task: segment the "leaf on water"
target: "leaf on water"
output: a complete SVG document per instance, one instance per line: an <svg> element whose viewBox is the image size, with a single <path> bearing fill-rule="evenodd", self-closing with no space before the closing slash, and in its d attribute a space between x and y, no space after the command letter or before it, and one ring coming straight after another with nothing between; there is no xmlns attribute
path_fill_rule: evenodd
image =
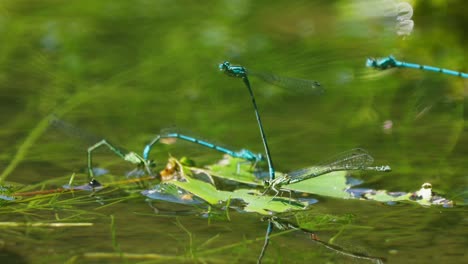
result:
<svg viewBox="0 0 468 264"><path fill-rule="evenodd" d="M280 213L290 211L304 210L308 204L307 202L303 202L293 199L282 197L274 197L266 195L262 195L258 192L252 192L252 190L244 189L234 190L232 198L230 199L238 199L243 200L246 204L243 211L252 212L256 212L262 214L271 214L271 212Z"/></svg>
<svg viewBox="0 0 468 264"><path fill-rule="evenodd" d="M248 212L256 212L260 214L267 215L272 213L278 213L296 210L304 210L309 203L281 197L274 197L267 195L262 195L257 190L243 189L239 189L232 192L228 191L217 190L212 184L193 178L189 178L186 182L172 181L170 183L184 190L189 192L213 205L225 203L230 200L233 206L237 206L239 203L242 210Z"/></svg>
<svg viewBox="0 0 468 264"><path fill-rule="evenodd" d="M229 197L229 192L222 191L218 190L210 183L205 182L194 178L187 178L187 181L179 181L175 180L167 182L195 195L210 204L218 204L223 201L226 201Z"/></svg>
<svg viewBox="0 0 468 264"><path fill-rule="evenodd" d="M349 183L346 171L336 171L338 172L333 172L313 178L296 183L283 186L283 189L300 192L314 194L318 195L344 199L348 199L353 197L346 191L351 185Z"/></svg>
<svg viewBox="0 0 468 264"><path fill-rule="evenodd" d="M225 155L224 158L217 163L212 165L208 166L211 175L216 177L225 179L241 183L257 185L263 185L262 181L258 179L252 171L252 165L244 160L238 158L234 158L228 155Z"/></svg>
<svg viewBox="0 0 468 264"><path fill-rule="evenodd" d="M206 181L206 178L210 179L212 177L206 177L207 172L201 169L193 168L191 173L184 173L186 177L180 181L178 176L164 183L175 186L181 190L190 193L212 205L221 205L229 202L230 206L248 212L256 212L260 214L267 215L273 213L278 213L297 210L303 210L309 203L281 197L274 197L267 195L262 195L257 190L245 189L240 189L233 191L218 190L211 181ZM180 167L181 163L175 163L178 165L174 169L174 174L178 174L181 171L187 171L186 167ZM156 193L155 190L144 191L144 195L150 197ZM238 179L233 176L225 179L236 181ZM174 164L174 160L170 160L170 164ZM234 165L234 172L237 165ZM204 177L199 177L202 173ZM250 177L255 179L255 176ZM169 192L167 195L171 195Z"/></svg>

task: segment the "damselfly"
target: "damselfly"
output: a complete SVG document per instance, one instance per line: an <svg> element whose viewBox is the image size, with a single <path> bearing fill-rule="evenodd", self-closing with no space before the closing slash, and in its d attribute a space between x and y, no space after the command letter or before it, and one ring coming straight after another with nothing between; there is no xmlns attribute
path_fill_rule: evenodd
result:
<svg viewBox="0 0 468 264"><path fill-rule="evenodd" d="M219 70L223 72L229 76L234 77L241 78L248 90L251 98L260 132L265 150L267 160L269 169L269 181L273 181L275 178L275 172L268 145L267 140L261 120L257 105L255 99L254 94L249 81L248 75L252 74L272 84L290 89L297 89L302 90L306 89L312 91L321 92L323 88L321 86L319 82L310 80L298 79L281 77L271 74L261 73L263 74L256 74L248 70L242 66L232 66L227 60L219 65Z"/></svg>
<svg viewBox="0 0 468 264"><path fill-rule="evenodd" d="M238 77L242 78L248 74L250 76L254 76L266 82L279 87L284 88L288 91L291 91L305 93L315 93L319 94L323 92L323 88L321 84L317 81L305 79L295 78L280 76L271 73L265 72L260 72L248 70L244 67L240 66L232 66L229 62L225 61L225 62L219 65L219 69L224 72L228 75L232 77Z"/></svg>
<svg viewBox="0 0 468 264"><path fill-rule="evenodd" d="M268 180L264 182L265 186L268 189L265 191L272 190L278 194L280 188L284 185L291 184L299 182L335 171L362 170L385 172L390 172L391 169L389 165L370 167L375 159L363 149L357 148L342 153L336 156L329 161L315 166L302 169L291 172L272 180Z"/></svg>
<svg viewBox="0 0 468 264"><path fill-rule="evenodd" d="M152 171L151 169L154 165L152 161L146 160L142 157L134 152L127 151L122 148L115 145L111 143L107 140L93 136L77 127L73 126L73 125L54 116L52 116L49 122L51 126L52 126L61 130L68 134L81 138L85 140L94 142L93 145L88 148L87 153L87 166L89 181L93 186L99 185L95 178L94 172L93 170L92 155L94 151L102 146L105 146L111 150L115 154L124 160L133 164L137 165L137 169L135 171L143 169L150 175L152 175Z"/></svg>
<svg viewBox="0 0 468 264"><path fill-rule="evenodd" d="M150 152L152 149L153 145L160 141L164 139L171 138L176 138L201 145L218 151L229 155L236 158L240 158L253 163L253 167L254 166L265 158L260 153L256 154L251 151L246 149L242 149L239 151L233 151L225 147L220 146L209 142L185 135L175 132L167 131L163 131L165 132L156 136L149 144L145 146L143 153L143 158L148 161Z"/></svg>
<svg viewBox="0 0 468 264"><path fill-rule="evenodd" d="M241 66L231 66L229 62L225 61L225 62L219 65L219 69L228 75L228 76L241 78L248 89L251 98L260 132L265 150L266 155L269 169L269 179L272 180L275 178L275 172L273 164L271 157L269 148L266 137L261 120L253 92L251 88L246 69Z"/></svg>
<svg viewBox="0 0 468 264"><path fill-rule="evenodd" d="M468 74L462 72L441 68L436 67L417 64L399 61L392 56L382 58L378 59L372 58L368 58L366 62L366 66L381 70L385 70L391 68L408 68L425 70L427 71L438 72L454 76L458 76L464 78L468 78Z"/></svg>

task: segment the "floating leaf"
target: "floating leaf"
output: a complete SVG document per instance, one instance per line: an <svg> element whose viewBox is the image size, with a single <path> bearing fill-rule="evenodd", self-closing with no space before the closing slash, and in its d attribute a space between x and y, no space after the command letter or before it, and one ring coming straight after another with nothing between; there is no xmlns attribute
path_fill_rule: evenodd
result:
<svg viewBox="0 0 468 264"><path fill-rule="evenodd" d="M317 177L302 181L297 183L286 185L281 188L285 189L300 192L332 197L346 199L353 198L346 190L351 186L348 181L347 172L343 171L339 171L337 172L333 172Z"/></svg>
<svg viewBox="0 0 468 264"><path fill-rule="evenodd" d="M302 210L306 208L308 204L307 202L303 202L293 199L286 198L282 197L274 197L266 195L262 195L257 192L252 192L252 190L244 189L240 189L233 192L231 199L238 199L242 200L247 203L244 210L248 212L257 212L263 214L268 214L271 212L279 213L282 212Z"/></svg>
<svg viewBox="0 0 468 264"><path fill-rule="evenodd" d="M171 181L170 183L182 189L191 193L213 205L225 203L229 201L235 206L240 203L241 209L248 212L256 212L262 214L279 213L289 211L306 209L307 202L301 202L293 199L289 199L281 197L274 197L266 195L261 195L257 190L243 189L239 189L232 192L228 191L217 190L212 184L193 178L191 178L184 182L178 181Z"/></svg>
<svg viewBox="0 0 468 264"><path fill-rule="evenodd" d="M257 185L263 185L262 181L258 179L254 173L252 173L252 165L244 160L238 158L234 158L228 155L225 155L224 158L214 165L208 166L210 174L216 177L234 181L239 183L243 183Z"/></svg>
<svg viewBox="0 0 468 264"><path fill-rule="evenodd" d="M231 207L237 208L243 211L252 212L256 212L264 215L274 213L278 213L297 210L303 210L309 203L306 201L300 201L293 199L263 195L256 190L246 189L239 189L231 191L218 190L211 180L211 176L204 170L193 168L191 172L187 172L187 168L182 166L179 162L169 159L174 177L170 177L166 175L165 179L170 179L163 184L176 186L180 190L190 193L212 205L220 205L227 204ZM144 191L143 194L151 198L156 194L156 198L160 198L160 186L157 189ZM169 200L177 200L179 193L171 193L169 192L164 194L165 200L169 199L165 195L171 195L174 197ZM165 173L169 172L165 169ZM229 180L235 180L233 178Z"/></svg>

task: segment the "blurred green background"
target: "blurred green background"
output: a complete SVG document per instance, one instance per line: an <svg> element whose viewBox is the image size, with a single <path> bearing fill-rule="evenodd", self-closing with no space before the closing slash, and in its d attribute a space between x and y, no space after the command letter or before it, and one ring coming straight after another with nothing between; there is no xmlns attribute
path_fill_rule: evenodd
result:
<svg viewBox="0 0 468 264"><path fill-rule="evenodd" d="M9 168L3 179L28 184L85 170L87 145L51 129L37 129L39 123L51 113L138 153L163 128L175 126L189 134L238 149L247 148L260 153L263 149L248 93L240 80L229 78L218 71L217 65L224 60L253 69L271 72L280 75L320 81L326 90L322 96L300 94L274 87L252 77L251 81L261 113L276 170L287 171L315 164L335 154L354 147L366 148L374 157L376 165L389 164L394 170L389 174L374 174L364 178L367 187L397 191L417 190L423 182L430 182L436 190L466 203L468 138L465 122L468 81L442 74L406 69L379 72L365 67L365 58L392 55L401 60L467 72L466 55L467 4L463 1L411 1L415 26L411 35L402 38L395 33L395 15L378 15L394 5L395 1L380 1L384 6L372 1L171 1L163 0L115 1L59 1L55 0L37 1L2 0L0 4L0 138L0 168ZM221 154L188 144L158 146L152 153L157 162L164 163L169 153L177 157L188 155L201 165L215 162ZM96 157L96 166L115 160L108 169L121 174L133 168L104 151ZM451 226L459 231L457 249L466 249L466 212L461 211L464 222ZM20 148L35 129L39 131L29 148ZM10 164L19 150L25 155L14 167ZM420 254L433 259L434 247ZM351 206L335 204L337 212ZM238 219L241 228L243 221L256 221L251 219ZM423 209L415 217L425 218Z"/></svg>

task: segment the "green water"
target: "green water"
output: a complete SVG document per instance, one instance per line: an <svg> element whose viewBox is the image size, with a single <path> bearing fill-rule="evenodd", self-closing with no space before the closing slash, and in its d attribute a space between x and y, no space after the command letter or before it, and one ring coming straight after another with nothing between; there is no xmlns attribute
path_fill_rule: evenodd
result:
<svg viewBox="0 0 468 264"><path fill-rule="evenodd" d="M324 242L335 236L334 243L349 250L385 258L390 263L466 263L468 216L466 211L468 136L465 124L468 82L463 79L436 73L405 69L381 73L365 67L366 57L394 55L400 60L466 71L466 5L464 1L413 1L415 28L410 37L398 38L388 23L355 10L349 1L211 1L207 2L175 1L4 1L0 2L0 123L0 170L9 169L1 175L5 180L28 185L62 177L65 185L72 172L85 172L87 145L43 126L39 123L51 113L140 153L146 143L163 128L176 126L194 135L240 149L247 148L260 153L263 149L248 93L240 80L229 78L219 72L216 65L225 60L251 68L293 77L320 81L326 89L324 95L298 94L270 86L255 78L251 79L277 171L288 171L312 165L335 154L351 148L362 147L372 153L376 165L390 164L392 173L357 173L366 188L411 192L419 189L424 182L430 182L436 191L457 202L455 208L423 207L413 204L386 205L370 201L344 200L316 197L320 201L309 210L315 214L352 215L354 224L340 230L312 230ZM4 263L63 263L77 257L76 263L148 263L161 262L254 263L261 250L266 226L259 215L230 211L230 222L221 216L210 220L200 215L165 216L155 213L142 196L135 195L132 199L105 207L98 203L77 207L87 212L80 221L93 223L93 227L45 228L0 228L0 260ZM264 263L367 263L338 254L312 242L307 234L297 231L273 237L264 258ZM158 164L164 164L168 156L190 156L201 166L212 163L222 156L218 153L185 143L157 148L152 153ZM58 209L0 215L0 222L52 222L69 214L66 210ZM107 151L96 153L96 165L122 175L133 168ZM173 259L131 259L83 257L88 252L143 254L162 254ZM191 209L155 202L154 206L171 212ZM115 218L115 241L112 237L110 214ZM383 128L391 120L391 128Z"/></svg>

